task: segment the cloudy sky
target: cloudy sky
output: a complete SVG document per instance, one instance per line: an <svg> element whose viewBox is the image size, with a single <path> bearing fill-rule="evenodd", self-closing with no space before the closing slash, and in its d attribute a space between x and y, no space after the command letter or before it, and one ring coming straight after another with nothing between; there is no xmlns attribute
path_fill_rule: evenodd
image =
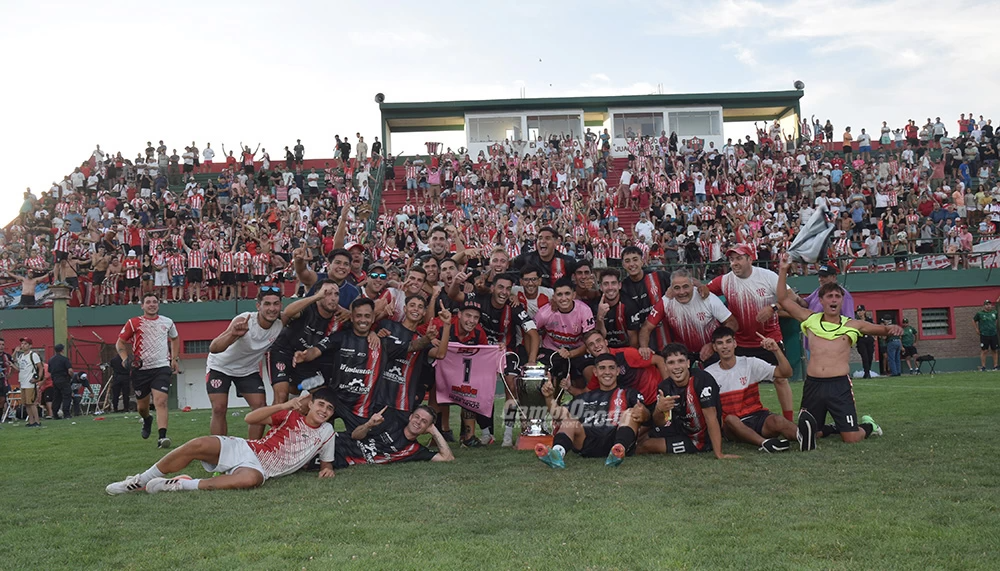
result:
<svg viewBox="0 0 1000 571"><path fill-rule="evenodd" d="M1000 87L1000 2L947 0L821 1L555 1L320 2L199 2L141 3L114 1L91 3L5 0L0 6L0 43L6 87L2 93L0 156L5 158L0 218L4 223L17 213L25 187L43 191L90 155L95 146L133 158L146 142L164 140L170 149L209 142L216 148L261 143L276 158L299 137L312 157L332 156L334 135L361 132L370 141L379 131L374 93L381 92L392 102L518 97L523 89L528 97L767 90L786 90L799 78L806 83L802 112L831 119L839 133L844 125L876 131L884 119L897 128L906 120L940 116L950 127L962 112L991 117ZM425 136L394 142L394 150L413 152ZM746 125L726 125L726 136L744 135Z"/></svg>

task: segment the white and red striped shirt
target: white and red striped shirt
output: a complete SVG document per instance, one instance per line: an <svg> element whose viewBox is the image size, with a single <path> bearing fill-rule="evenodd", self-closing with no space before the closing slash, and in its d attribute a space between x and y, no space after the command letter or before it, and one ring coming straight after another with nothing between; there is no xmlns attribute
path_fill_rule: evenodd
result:
<svg viewBox="0 0 1000 571"><path fill-rule="evenodd" d="M252 262L254 276L262 276L268 273L270 258L270 253L262 252L254 256Z"/></svg>
<svg viewBox="0 0 1000 571"><path fill-rule="evenodd" d="M187 252L187 257L188 267L194 269L203 269L206 257L205 252L201 250L196 250L192 249Z"/></svg>
<svg viewBox="0 0 1000 571"><path fill-rule="evenodd" d="M141 261L136 257L127 257L122 264L124 269L125 279L135 279L139 277L141 273Z"/></svg>
<svg viewBox="0 0 1000 571"><path fill-rule="evenodd" d="M236 273L245 274L250 274L250 264L253 256L248 252L242 251L234 254L233 257L236 268Z"/></svg>
<svg viewBox="0 0 1000 571"><path fill-rule="evenodd" d="M174 276L180 276L185 274L185 256L179 253L175 253L167 257L167 263L170 270L170 274Z"/></svg>
<svg viewBox="0 0 1000 571"><path fill-rule="evenodd" d="M306 422L306 418L297 411L279 411L271 416L271 429L262 439L245 441L248 446L258 458L267 478L281 477L296 472L318 454L322 462L333 462L335 458L335 432L331 423L323 423L317 427L311 427Z"/></svg>
<svg viewBox="0 0 1000 571"><path fill-rule="evenodd" d="M235 272L234 255L231 251L222 251L219 256L219 263L220 271L224 273L228 273Z"/></svg>

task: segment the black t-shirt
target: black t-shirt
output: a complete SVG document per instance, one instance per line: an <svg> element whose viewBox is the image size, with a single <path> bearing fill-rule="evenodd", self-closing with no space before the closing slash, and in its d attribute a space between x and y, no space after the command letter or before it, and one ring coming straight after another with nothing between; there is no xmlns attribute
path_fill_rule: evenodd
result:
<svg viewBox="0 0 1000 571"><path fill-rule="evenodd" d="M522 332L536 328L534 322L529 316L526 309L519 305L508 303L499 308L495 307L492 302L491 296L487 295L481 296L474 294L466 294L466 300L473 300L481 306L480 324L486 332L490 344L497 344L502 340L509 351L515 349L515 329L520 328Z"/></svg>
<svg viewBox="0 0 1000 571"><path fill-rule="evenodd" d="M670 275L663 271L648 271L643 274L643 279L637 282L626 276L622 281L621 296L623 300L631 301L638 309L636 314L640 327L656 304L665 293L670 284Z"/></svg>
<svg viewBox="0 0 1000 571"><path fill-rule="evenodd" d="M621 348L630 346L628 331L639 331L643 322L639 320L639 307L630 299L621 297L618 303L610 307L608 312L603 319L606 332L606 340L609 348ZM596 317L598 312L598 307L602 298L600 296L587 303Z"/></svg>
<svg viewBox="0 0 1000 571"><path fill-rule="evenodd" d="M560 278L568 274L568 259L561 253L555 252L552 259L547 262L542 260L538 252L534 250L523 253L512 260L510 265L512 269L519 270L527 266L537 266L541 271L541 285L546 287L553 288L556 281Z"/></svg>
<svg viewBox="0 0 1000 571"><path fill-rule="evenodd" d="M368 419L373 411L378 384L387 362L405 356L408 346L403 344L400 339L391 337L382 339L380 344L372 348L369 344L368 338L356 335L352 328L333 333L315 344L325 354L329 354L333 361L333 377L325 380L336 390L335 414L344 421L346 427L349 433Z"/></svg>
<svg viewBox="0 0 1000 571"><path fill-rule="evenodd" d="M704 409L713 407L716 419L721 428L722 415L719 397L719 387L715 379L710 374L700 370L692 369L688 384L680 388L669 378L661 382L658 388L665 396L678 396L669 424L671 428L689 437L699 450L705 450L711 445L707 431Z"/></svg>
<svg viewBox="0 0 1000 571"><path fill-rule="evenodd" d="M54 383L68 383L70 380L70 375L69 371L72 366L70 360L63 355L57 354L50 359L48 365L49 372Z"/></svg>
<svg viewBox="0 0 1000 571"><path fill-rule="evenodd" d="M416 404L415 397L424 364L427 358L427 349L422 351L404 352L386 360L385 368L377 385L376 410L380 410L384 406L407 412L412 411ZM387 329L391 334L385 339L392 339L397 344L401 344L408 348L410 344L419 334L408 329L401 323L390 320L381 320L374 330Z"/></svg>
<svg viewBox="0 0 1000 571"><path fill-rule="evenodd" d="M334 468L340 468L361 464L382 464L396 462L429 461L437 454L415 441L407 439L404 430L406 422L390 415L381 426L377 428L378 432L360 440L353 440L350 431L338 434L335 440L335 455Z"/></svg>
<svg viewBox="0 0 1000 571"><path fill-rule="evenodd" d="M588 435L601 438L618 429L621 415L628 409L643 401L641 394L635 390L616 387L610 391L606 391L598 389L589 391L577 396L566 405L570 415L580 421Z"/></svg>
<svg viewBox="0 0 1000 571"><path fill-rule="evenodd" d="M332 318L325 318L320 315L316 303L305 308L298 317L290 321L282 330L278 337L271 346L270 351L281 353L287 356L293 355L297 351L304 350L316 345L338 328L337 322Z"/></svg>

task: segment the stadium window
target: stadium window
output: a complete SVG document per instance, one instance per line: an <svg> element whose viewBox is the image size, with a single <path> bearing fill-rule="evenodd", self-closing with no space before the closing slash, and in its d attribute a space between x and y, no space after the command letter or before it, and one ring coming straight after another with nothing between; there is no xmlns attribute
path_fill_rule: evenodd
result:
<svg viewBox="0 0 1000 571"><path fill-rule="evenodd" d="M510 139L512 134L514 140L520 139L521 119L516 117L484 117L468 119L468 134L469 142L476 143L502 142L506 139Z"/></svg>
<svg viewBox="0 0 1000 571"><path fill-rule="evenodd" d="M658 137L664 129L663 113L628 113L626 114L613 114L613 136L616 138L633 138L639 136L649 136Z"/></svg>
<svg viewBox="0 0 1000 571"><path fill-rule="evenodd" d="M184 354L208 354L211 340L194 340L190 341L184 341L183 350Z"/></svg>
<svg viewBox="0 0 1000 571"><path fill-rule="evenodd" d="M920 313L920 338L948 337L953 336L953 329L952 310L949 308L923 308Z"/></svg>
<svg viewBox="0 0 1000 571"><path fill-rule="evenodd" d="M580 119L579 115L550 115L546 116L527 116L528 141L536 141L539 137L543 140L547 140L553 135L565 135L570 134L575 137L579 137Z"/></svg>
<svg viewBox="0 0 1000 571"><path fill-rule="evenodd" d="M673 112L669 113L669 120L670 132L676 133L679 137L702 136L721 135L721 114L717 111L693 111L691 112Z"/></svg>

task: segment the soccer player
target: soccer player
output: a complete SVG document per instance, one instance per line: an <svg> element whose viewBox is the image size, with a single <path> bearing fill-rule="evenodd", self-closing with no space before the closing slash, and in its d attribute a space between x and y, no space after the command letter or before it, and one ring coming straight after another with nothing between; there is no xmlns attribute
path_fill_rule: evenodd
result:
<svg viewBox="0 0 1000 571"><path fill-rule="evenodd" d="M717 459L735 459L739 456L722 453L721 407L719 399L719 386L711 375L701 370L692 370L686 346L672 342L662 350L669 376L658 388L658 397L651 414L653 428L638 442L637 454L680 454L712 451Z"/></svg>
<svg viewBox="0 0 1000 571"><path fill-rule="evenodd" d="M647 272L643 270L642 263L643 253L638 247L628 246L622 250L622 265L626 273L626 278L622 281L621 294L623 298L629 300L638 308L637 319L640 324L643 324L657 302L666 291L669 284L669 276L664 271L655 271ZM666 322L662 322L654 330L652 346L655 351L664 347L670 340L669 330Z"/></svg>
<svg viewBox="0 0 1000 571"><path fill-rule="evenodd" d="M609 352L615 359L619 366L618 386L627 389L634 389L642 395L645 402L653 402L656 398L659 383L668 376L664 359L655 353L647 358L642 356L638 350L632 347L610 348L605 336L596 329L584 333L584 342L590 356L597 356ZM595 363L591 357L584 371L584 378L588 380L585 388L578 388L565 383L559 386L574 396L589 390L596 390L599 386L599 380L596 375Z"/></svg>
<svg viewBox="0 0 1000 571"><path fill-rule="evenodd" d="M541 271L538 267L529 265L521 269L519 284L512 287L512 294L518 303L525 307L529 316L533 318L540 308L548 304L555 294L551 288L540 286L541 280Z"/></svg>
<svg viewBox="0 0 1000 571"><path fill-rule="evenodd" d="M371 299L357 298L351 305L351 328L338 331L319 340L315 346L296 352L293 358L293 367L310 362L325 354L330 355L333 363L332 374L324 374L326 384L335 389L336 416L342 419L348 431L352 431L366 421L374 410L377 386L383 374L387 362L403 357L409 349L419 350L414 346L420 341L415 339L409 347L399 339L388 336L383 340L371 330L374 320L375 303Z"/></svg>
<svg viewBox="0 0 1000 571"><path fill-rule="evenodd" d="M180 341L176 327L171 319L158 314L160 300L157 294L150 292L143 295L142 302L143 315L129 319L122 329L116 342L116 349L126 367L133 370L131 377L139 414L143 418L142 439L148 439L151 434L152 417L150 413L150 396L157 413L156 417L158 432L157 448L170 448L171 442L167 436L168 418L168 395L172 375L178 372Z"/></svg>
<svg viewBox="0 0 1000 571"><path fill-rule="evenodd" d="M388 417L396 417L404 424L423 397L422 391L417 391L422 370L428 356L427 352L431 339L437 338L437 326L432 324L420 332L419 327L426 315L425 299L419 295L408 295L405 301L403 321L381 320L375 329L386 331L385 335L393 340L396 345L401 344L413 349L387 360L375 399L376 407L389 407ZM414 342L422 337L427 338L415 345Z"/></svg>
<svg viewBox="0 0 1000 571"><path fill-rule="evenodd" d="M993 371L998 369L997 315L997 312L993 305L992 300L984 300L983 309L976 313L973 318L977 333L980 338L980 356L981 364L980 371L986 371L986 361L987 355L992 355ZM913 372L913 368L911 364L911 372Z"/></svg>
<svg viewBox="0 0 1000 571"><path fill-rule="evenodd" d="M587 351L583 341L583 333L595 328L593 314L587 304L577 299L573 283L567 276L556 282L553 302L540 308L534 318L535 325L541 337L542 350L538 354L546 361L553 359L553 374L560 378L569 374L582 386L583 357Z"/></svg>
<svg viewBox="0 0 1000 571"><path fill-rule="evenodd" d="M630 299L623 298L621 294L622 286L619 270L614 268L604 268L599 275L599 285L602 294L593 310L595 314L595 321L596 329L605 335L608 346L613 348L632 347L639 347L639 330L642 324L639 320L639 307Z"/></svg>
<svg viewBox="0 0 1000 571"><path fill-rule="evenodd" d="M318 454L321 462L320 478L334 477L333 464L335 457L335 434L332 424L326 422L333 417L334 404L333 390L324 387L311 396L305 393L292 400L251 411L244 419L249 424L263 426L269 424L273 427L264 438L257 440L246 440L236 437L214 435L196 438L172 451L146 471L106 486L107 493L113 495L144 491L151 494L166 491L245 489L257 487L268 479L284 476L298 471ZM224 473L211 478L193 479L186 475L167 478L168 474L179 472L195 460L200 460L207 471ZM308 405L308 411L304 416L299 410Z"/></svg>
<svg viewBox="0 0 1000 571"><path fill-rule="evenodd" d="M279 286L261 286L258 292L255 312L244 312L234 318L224 332L214 339L210 345L206 368L206 387L212 406L210 433L214 435L226 435L229 392L232 385L236 386L237 394L245 399L253 411L266 405L265 389L260 371L268 350L281 333L286 318L282 313L282 296ZM263 425L251 425L249 429L249 439L259 439L262 435ZM296 312L310 303L307 299L297 301L289 306L290 310Z"/></svg>
<svg viewBox="0 0 1000 571"><path fill-rule="evenodd" d="M339 286L331 280L323 280L315 294L290 304L282 314L283 329L267 353L270 381L272 385L274 404L279 404L287 400L291 384L296 388L302 381L315 375L330 365L330 361L325 359L306 365L292 367L294 354L313 346L326 336L340 329L343 324L338 318L339 302Z"/></svg>
<svg viewBox="0 0 1000 571"><path fill-rule="evenodd" d="M568 259L557 250L558 234L555 229L549 226L545 226L538 230L535 250L523 253L512 260L510 265L512 269L519 270L525 267L538 267L541 272L540 277L542 286L552 288L556 281L568 274Z"/></svg>
<svg viewBox="0 0 1000 571"><path fill-rule="evenodd" d="M781 344L782 338L778 316L777 291L777 276L773 271L753 266L755 251L751 245L742 243L728 249L727 255L732 271L715 278L707 285L711 293L725 297L727 305L735 317L738 326L736 338L738 346L736 355L757 357L777 367L773 354L760 347L758 333L771 338ZM783 416L790 421L793 417L793 397L787 378L774 378L775 388ZM807 306L793 291L790 298L802 308Z"/></svg>
<svg viewBox="0 0 1000 571"><path fill-rule="evenodd" d="M804 383L801 407L817 420L811 424L818 427L829 412L834 421L834 425L824 425L814 434L803 434L811 450L815 445L813 438L839 434L845 443L858 442L874 434L881 435L883 431L868 414L858 419L849 372L850 349L862 334L877 336L899 335L903 332L898 325L879 325L847 318L840 313L844 293L837 283L829 283L821 287L818 293L823 306L823 313L813 313L799 305L785 284L790 263L787 254L782 257L777 288L779 303L792 317L802 322L801 329L807 336L812 355L807 365L807 376Z"/></svg>
<svg viewBox="0 0 1000 571"><path fill-rule="evenodd" d="M671 274L670 288L658 301L642 325L638 335L638 344L640 352L647 358L651 352L649 345L651 335L662 320L667 322L674 341L685 345L692 355L698 355L701 361L706 361L712 354L712 332L722 324L734 331L738 326L736 318L716 294L709 293L707 298L695 294L695 282L688 269L678 269Z"/></svg>
<svg viewBox="0 0 1000 571"><path fill-rule="evenodd" d="M361 294L357 286L348 282L347 278L351 271L352 254L343 248L338 248L331 251L327 256L329 263L327 279L331 280L339 287L339 307L346 309L350 307L351 302ZM307 248L301 247L293 250L293 265L298 279L307 289L310 295L314 293L313 288L322 283L318 274L306 264ZM347 311L339 312L343 321L346 321Z"/></svg>
<svg viewBox="0 0 1000 571"><path fill-rule="evenodd" d="M623 389L618 386L618 364L614 356L606 353L595 357L595 364L600 387L577 396L566 406L558 406L554 399L555 389L551 379L542 386L542 393L554 420L560 423L551 448L542 444L536 446L536 455L544 463L553 468L565 468L564 456L569 449L584 457L606 457L605 466L616 467L621 464L625 456L634 453L638 428L649 419L649 411L644 405L642 395L634 389Z"/></svg>
<svg viewBox="0 0 1000 571"><path fill-rule="evenodd" d="M475 299L466 299L461 305L457 314L453 316L442 301L438 314L431 324L440 334L439 344L429 352L429 357L438 360L445 359L450 341L466 345L488 345L487 334L480 324L482 309ZM483 443L474 435L476 415L463 413L460 441L467 446L474 447ZM450 405L436 403L436 386L431 384L429 403L439 411L437 420L439 426L450 427ZM512 446L512 441L508 444L506 432L503 446Z"/></svg>
<svg viewBox="0 0 1000 571"><path fill-rule="evenodd" d="M770 453L789 450L791 440L798 441L801 452L809 450L807 441L800 436L813 428L805 424L809 421L809 415L800 415L798 427L780 415L771 413L761 404L758 385L760 381L773 379L775 375L790 377L793 370L777 343L772 339L758 334L761 340L761 347L773 353L779 364L777 367L755 357L736 356L735 351L737 346L734 330L724 326L716 329L712 336L712 344L719 357L719 361L705 368L705 372L711 375L718 383L723 420L723 432L729 439L754 444L762 451Z"/></svg>
<svg viewBox="0 0 1000 571"><path fill-rule="evenodd" d="M384 410L375 413L363 424L354 429L350 434L341 434L336 438L334 468L341 468L361 464L381 464L412 461L423 461L444 462L454 460L454 456L443 436L435 425L436 416L432 408L427 405L419 405L405 418L398 416L383 417ZM430 434L439 450L435 453L419 443L416 439L423 434ZM370 436L372 431L376 431L374 436Z"/></svg>

